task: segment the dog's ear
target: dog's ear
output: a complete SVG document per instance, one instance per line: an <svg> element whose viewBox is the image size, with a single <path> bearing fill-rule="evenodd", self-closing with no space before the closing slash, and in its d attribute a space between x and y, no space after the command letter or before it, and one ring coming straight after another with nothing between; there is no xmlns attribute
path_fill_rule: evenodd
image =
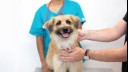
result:
<svg viewBox="0 0 128 72"><path fill-rule="evenodd" d="M45 30L47 28L51 34L52 30L53 32L53 28L54 18L51 20L46 22L43 27Z"/></svg>
<svg viewBox="0 0 128 72"><path fill-rule="evenodd" d="M75 16L71 16L71 18L73 21L76 28L78 29L80 23L80 19L79 18Z"/></svg>

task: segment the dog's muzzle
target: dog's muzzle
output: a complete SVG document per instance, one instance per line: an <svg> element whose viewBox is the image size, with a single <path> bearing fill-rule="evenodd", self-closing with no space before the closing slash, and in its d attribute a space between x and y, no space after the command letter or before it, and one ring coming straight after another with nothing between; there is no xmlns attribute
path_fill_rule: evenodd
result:
<svg viewBox="0 0 128 72"><path fill-rule="evenodd" d="M70 35L73 31L74 30L69 27L63 27L59 29L55 32L58 34L58 35L64 38L69 38Z"/></svg>

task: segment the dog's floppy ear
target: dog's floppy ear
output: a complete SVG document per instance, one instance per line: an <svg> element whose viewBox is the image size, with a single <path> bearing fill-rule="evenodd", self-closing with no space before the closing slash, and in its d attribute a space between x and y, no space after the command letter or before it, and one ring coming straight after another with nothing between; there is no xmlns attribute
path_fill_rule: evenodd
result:
<svg viewBox="0 0 128 72"><path fill-rule="evenodd" d="M76 28L78 29L78 27L80 23L80 19L79 18L75 16L71 16L71 18L73 21Z"/></svg>
<svg viewBox="0 0 128 72"><path fill-rule="evenodd" d="M51 20L46 22L43 27L45 30L47 28L51 34L52 30L53 32L53 28L54 18Z"/></svg>

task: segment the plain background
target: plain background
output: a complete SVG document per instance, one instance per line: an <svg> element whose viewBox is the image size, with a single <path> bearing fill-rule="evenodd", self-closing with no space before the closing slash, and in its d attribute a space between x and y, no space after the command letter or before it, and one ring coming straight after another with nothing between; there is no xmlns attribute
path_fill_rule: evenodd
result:
<svg viewBox="0 0 128 72"><path fill-rule="evenodd" d="M37 9L45 3L49 1L50 0L1 0L0 3L0 35L0 72L34 72L35 68L41 66L37 50L36 45L35 37L30 35L29 32L34 15ZM84 24L83 29L87 29L91 30L100 29L111 27L113 27L116 23L122 19L125 14L127 10L127 0L76 0L81 6L86 18L87 22ZM116 41L107 43L104 43L92 41L82 41L81 43L84 48L96 49L109 48L117 48L122 46L124 41L124 37L122 37L122 38ZM121 72L121 63L110 63L94 61L91 60L84 63L85 68L112 68L114 72Z"/></svg>

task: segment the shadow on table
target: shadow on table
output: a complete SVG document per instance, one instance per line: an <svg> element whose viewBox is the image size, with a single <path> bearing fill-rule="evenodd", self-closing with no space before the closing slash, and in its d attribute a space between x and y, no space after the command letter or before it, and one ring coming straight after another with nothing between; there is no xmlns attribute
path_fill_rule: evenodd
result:
<svg viewBox="0 0 128 72"><path fill-rule="evenodd" d="M87 68L86 70L85 68L83 72L113 72L112 69L102 68ZM40 68L35 68L37 69L33 72L43 72L41 70L43 69Z"/></svg>

